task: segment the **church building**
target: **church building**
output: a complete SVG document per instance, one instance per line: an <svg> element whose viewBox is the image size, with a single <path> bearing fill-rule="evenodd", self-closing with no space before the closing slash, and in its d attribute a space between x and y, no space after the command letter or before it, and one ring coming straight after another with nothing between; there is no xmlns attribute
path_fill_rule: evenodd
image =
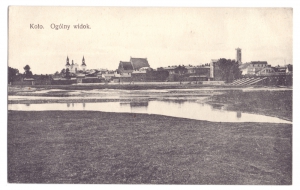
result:
<svg viewBox="0 0 300 190"><path fill-rule="evenodd" d="M65 64L66 69L69 69L70 73L74 73L74 74L78 73L79 69L79 65L72 60L72 64L69 63L69 59L67 55L66 66ZM82 71L84 72L86 68L86 65L85 60L83 55L83 57L81 67Z"/></svg>

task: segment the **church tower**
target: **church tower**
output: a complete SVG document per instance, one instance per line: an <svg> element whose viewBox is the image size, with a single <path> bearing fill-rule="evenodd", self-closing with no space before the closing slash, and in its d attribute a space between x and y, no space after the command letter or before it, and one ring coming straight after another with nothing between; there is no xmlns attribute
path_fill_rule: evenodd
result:
<svg viewBox="0 0 300 190"><path fill-rule="evenodd" d="M236 50L236 60L240 65L242 62L242 50L243 49L239 48L234 49Z"/></svg>
<svg viewBox="0 0 300 190"><path fill-rule="evenodd" d="M74 61L72 59L72 62L70 72L73 73L74 73Z"/></svg>
<svg viewBox="0 0 300 190"><path fill-rule="evenodd" d="M86 66L84 57L83 55L82 64L81 66L84 73Z"/></svg>
<svg viewBox="0 0 300 190"><path fill-rule="evenodd" d="M66 66L65 64L67 70L68 67L70 70L70 65L68 56L67 55Z"/></svg>

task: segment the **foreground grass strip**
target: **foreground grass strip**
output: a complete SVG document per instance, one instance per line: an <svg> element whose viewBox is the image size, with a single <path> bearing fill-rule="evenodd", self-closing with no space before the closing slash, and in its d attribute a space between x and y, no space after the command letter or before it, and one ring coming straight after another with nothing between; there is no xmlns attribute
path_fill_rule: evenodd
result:
<svg viewBox="0 0 300 190"><path fill-rule="evenodd" d="M12 183L94 183L133 184L137 183L156 184L292 184L292 125L285 124L235 123L217 123L153 115L122 113L87 112L75 111L56 111L34 112L8 111L8 181Z"/></svg>

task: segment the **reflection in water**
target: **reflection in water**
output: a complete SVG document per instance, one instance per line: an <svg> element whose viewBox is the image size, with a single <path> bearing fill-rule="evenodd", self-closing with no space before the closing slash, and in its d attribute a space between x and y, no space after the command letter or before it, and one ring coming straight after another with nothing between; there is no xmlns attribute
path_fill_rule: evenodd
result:
<svg viewBox="0 0 300 190"><path fill-rule="evenodd" d="M184 99L165 99L162 101L170 103L182 104L188 101Z"/></svg>
<svg viewBox="0 0 300 190"><path fill-rule="evenodd" d="M211 104L212 108L215 109L221 110L224 106L225 105L219 104Z"/></svg>
<svg viewBox="0 0 300 190"><path fill-rule="evenodd" d="M193 119L200 120L205 120L215 122L256 122L279 123L287 123L291 124L292 122L273 117L266 116L260 115L229 111L224 109L221 110L213 108L215 107L204 103L199 103L191 101L150 101L148 102L130 102L126 103L114 102L72 103L72 108L68 102L67 107L62 103L34 104L28 106L25 104L9 104L8 107L9 110L35 111L54 110L76 110L95 111L131 113L141 113L162 115L176 117Z"/></svg>
<svg viewBox="0 0 300 190"><path fill-rule="evenodd" d="M130 104L131 112L138 113L147 113L148 102L130 102Z"/></svg>
<svg viewBox="0 0 300 190"><path fill-rule="evenodd" d="M133 101L134 102L120 102L119 104L123 109L127 107L128 108L130 108L131 112L138 113L147 113L148 101L137 102Z"/></svg>
<svg viewBox="0 0 300 190"><path fill-rule="evenodd" d="M148 101L146 102L130 102L130 106L133 107L148 107Z"/></svg>

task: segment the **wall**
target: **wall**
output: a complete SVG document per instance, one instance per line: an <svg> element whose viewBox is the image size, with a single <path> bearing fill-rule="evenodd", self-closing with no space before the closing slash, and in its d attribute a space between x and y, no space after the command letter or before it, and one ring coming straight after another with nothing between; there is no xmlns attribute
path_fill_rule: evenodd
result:
<svg viewBox="0 0 300 190"><path fill-rule="evenodd" d="M203 81L202 84L209 85L221 85L225 84L225 81Z"/></svg>
<svg viewBox="0 0 300 190"><path fill-rule="evenodd" d="M15 85L32 85L33 84L32 81L14 81L10 84Z"/></svg>
<svg viewBox="0 0 300 190"><path fill-rule="evenodd" d="M149 81L166 81L169 75L169 72L164 70L160 71L148 71L146 74L146 80Z"/></svg>
<svg viewBox="0 0 300 190"><path fill-rule="evenodd" d="M146 73L132 73L131 75L132 81L143 82L147 81L146 80Z"/></svg>
<svg viewBox="0 0 300 190"><path fill-rule="evenodd" d="M76 84L77 82L77 80L52 80L51 83L51 85L67 85Z"/></svg>
<svg viewBox="0 0 300 190"><path fill-rule="evenodd" d="M95 78L83 78L82 81L82 83L99 83L103 82L103 79Z"/></svg>

